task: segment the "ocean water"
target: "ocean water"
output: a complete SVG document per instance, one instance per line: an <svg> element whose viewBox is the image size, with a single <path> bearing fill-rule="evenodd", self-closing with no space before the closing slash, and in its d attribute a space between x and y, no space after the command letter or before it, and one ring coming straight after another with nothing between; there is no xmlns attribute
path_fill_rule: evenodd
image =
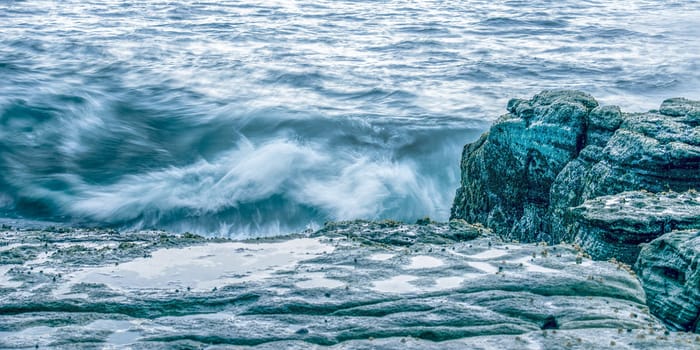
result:
<svg viewBox="0 0 700 350"><path fill-rule="evenodd" d="M503 111L508 98L529 96L548 88L582 89L594 95L602 104L617 104L627 111L655 109L665 97L700 98L700 1L324 1L167 1L5 0L0 2L0 213L2 217L127 228L154 228L238 237L283 233L318 226L329 220L390 218L409 221L425 216L445 221L459 180L458 163L462 146L478 137Z"/></svg>

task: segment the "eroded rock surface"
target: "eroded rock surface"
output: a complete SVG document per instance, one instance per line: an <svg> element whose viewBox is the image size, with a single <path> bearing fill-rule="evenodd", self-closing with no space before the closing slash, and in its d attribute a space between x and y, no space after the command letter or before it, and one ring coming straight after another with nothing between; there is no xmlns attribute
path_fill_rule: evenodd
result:
<svg viewBox="0 0 700 350"><path fill-rule="evenodd" d="M688 331L700 332L700 230L691 230L675 231L661 236L644 247L641 252L636 267L645 289L648 300L648 304L654 313L660 316L676 329Z"/></svg>
<svg viewBox="0 0 700 350"><path fill-rule="evenodd" d="M499 118L489 131L474 143L465 146L461 166L462 177L461 186L457 191L452 211L452 217L465 219L469 222L481 222L503 237L525 241L553 240L547 221L547 215L550 205L550 190L558 175L567 164L576 158L586 143L586 128L589 114L599 104L589 95L574 91L547 91L537 95L531 100L511 100L508 105L509 113Z"/></svg>
<svg viewBox="0 0 700 350"><path fill-rule="evenodd" d="M596 259L608 259L612 257L631 265L635 263L642 243L647 243L664 234L676 230L687 229L700 226L700 193L693 191L682 193L670 192L654 193L643 191L633 191L607 196L602 196L586 201L581 205L571 209L571 214L574 218L575 228L579 233L576 240L586 252Z"/></svg>
<svg viewBox="0 0 700 350"><path fill-rule="evenodd" d="M13 256L0 265L0 348L68 347L89 348L105 346L141 349L252 346L274 349L327 347L352 348L582 348L698 348L700 340L687 333L666 333L663 324L649 312L640 282L628 271L617 264L588 260L575 245L508 244L484 228L456 221L449 224L406 225L394 222L351 222L330 224L318 232L284 238L246 241L208 240L195 236L174 236L156 232L125 234L97 231L52 232L38 231L3 231L0 255Z"/></svg>
<svg viewBox="0 0 700 350"><path fill-rule="evenodd" d="M546 241L551 242L572 241L582 234L579 229L587 225L576 225L581 216L569 215L571 209L597 197L641 190L656 193L667 191L684 192L700 187L700 102L679 98L664 101L659 111L644 113L623 113L615 106L600 106L591 96L575 91L545 91L528 100L512 100L508 105L509 113L501 117L481 139L465 147L461 164L462 178L452 209L452 217L482 223L503 237L524 241ZM691 210L700 213L700 205L696 203ZM602 245L607 242L586 242L592 246ZM637 257L622 257L633 262ZM601 259L614 257L600 255Z"/></svg>
<svg viewBox="0 0 700 350"><path fill-rule="evenodd" d="M511 99L507 107L509 113L499 118L487 133L474 143L465 146L461 162L462 178L454 202L451 217L485 225L506 239L529 242L546 241L551 243L564 241L577 242L586 254L601 260L614 259L630 265L635 263L642 245L674 230L700 229L700 197L696 191L700 186L700 102L681 98L664 100L659 110L645 113L624 113L616 106L599 106L593 97L579 91L543 91L529 100ZM687 299L698 295L700 287L696 282L679 282L673 278L675 271L685 271L689 266L685 262L691 255L686 249L682 259L675 255L662 265L659 257L671 254L661 239L649 245L637 266L645 277L653 311L677 329L697 330L696 319L697 304Z"/></svg>

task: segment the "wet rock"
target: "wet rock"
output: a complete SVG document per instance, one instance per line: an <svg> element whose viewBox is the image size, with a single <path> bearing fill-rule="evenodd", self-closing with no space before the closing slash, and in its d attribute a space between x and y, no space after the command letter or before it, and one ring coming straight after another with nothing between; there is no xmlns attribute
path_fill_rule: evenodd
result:
<svg viewBox="0 0 700 350"><path fill-rule="evenodd" d="M663 333L664 325L647 311L644 292L637 278L614 264L581 258L576 245L508 244L484 229L456 221L450 224L406 225L356 221L330 224L314 234L239 242L194 242L172 236L167 241L155 234L119 235L119 243L128 250L152 241L150 255L125 257L117 266L110 264L97 265L80 249L67 249L84 242L58 242L46 255L13 267L19 269L40 269L51 275L62 276L54 282L0 270L0 279L15 286L0 295L0 348L35 346L71 347L118 346L140 349L150 348L256 346L262 348L308 348L328 346L346 348L521 348L526 347L555 348L568 342L582 348L606 348L612 341L633 347L666 348L673 341L653 338L637 339L638 334ZM113 236L94 234L93 247L114 246ZM668 338L684 341L677 348L693 348L689 336L675 333ZM459 232L480 232L480 236L464 242ZM4 239L13 243L16 236L6 235ZM59 249L71 256L52 254ZM617 329L631 329L619 334ZM401 234L411 241L400 240Z"/></svg>
<svg viewBox="0 0 700 350"><path fill-rule="evenodd" d="M9 247L6 249L0 250L0 265L15 264L22 264L25 262L36 258L41 248L36 246L30 245L20 245L13 247Z"/></svg>
<svg viewBox="0 0 700 350"><path fill-rule="evenodd" d="M635 267L643 283L651 311L658 315L676 330L700 332L700 230L694 230L673 231L662 236L645 245L642 249Z"/></svg>
<svg viewBox="0 0 700 350"><path fill-rule="evenodd" d="M417 220L416 223L418 225L427 225L433 223L433 222L429 217L425 217Z"/></svg>
<svg viewBox="0 0 700 350"><path fill-rule="evenodd" d="M545 318L544 322L541 327L541 329L545 330L548 329L558 329L559 327L557 321L555 317L550 315Z"/></svg>
<svg viewBox="0 0 700 350"><path fill-rule="evenodd" d="M581 217L568 215L571 208L579 206L587 200L628 191L644 190L656 193L667 191L683 192L700 187L700 127L698 121L698 102L680 98L665 100L659 112L637 113L623 113L615 106L598 106L592 97L576 91L547 91L534 96L531 100L512 100L508 105L509 113L503 116L477 141L465 147L461 163L462 180L454 201L451 217L484 224L500 236L521 241L541 241L556 242L573 240L580 234L576 220Z"/></svg>
<svg viewBox="0 0 700 350"><path fill-rule="evenodd" d="M642 243L647 243L668 232L696 227L700 229L700 193L693 191L682 193L671 192L655 193L643 191L632 191L609 196L603 196L588 200L581 205L570 210L578 233L576 240L586 252L596 259L603 260L613 258L631 265L635 263Z"/></svg>
<svg viewBox="0 0 700 350"><path fill-rule="evenodd" d="M449 221L449 228L446 232L450 237L456 240L470 240L479 237L479 236L491 233L491 231L487 229L482 226L472 225L461 219L454 219Z"/></svg>
<svg viewBox="0 0 700 350"><path fill-rule="evenodd" d="M461 162L462 179L452 207L451 218L484 225L505 239L529 242L544 241L555 243L565 241L577 242L581 249L580 255L602 260L613 259L631 266L636 261L642 245L675 230L700 228L700 199L696 191L700 186L700 102L681 98L664 100L659 110L645 113L624 113L616 106L599 106L592 97L576 91L545 91L528 100L514 99L506 105L509 113L499 118L489 131L478 140L465 146ZM693 313L691 303L678 299L681 287L660 290L661 277L649 277L648 281L654 312L678 329L694 329L698 326L688 326L688 312ZM658 271L666 271L672 275L687 265L676 259L671 259L677 266L668 265L660 270L645 270L646 276L660 276ZM660 245L652 243L645 250L645 262L666 251L654 252ZM697 283L689 287L695 294L700 288ZM665 303L677 305L664 310Z"/></svg>
<svg viewBox="0 0 700 350"><path fill-rule="evenodd" d="M700 101L694 101L683 98L672 98L664 101L659 110L660 113L665 115L683 118L686 122L697 125L700 121Z"/></svg>
<svg viewBox="0 0 700 350"><path fill-rule="evenodd" d="M510 113L500 117L487 133L474 143L465 146L461 165L462 179L452 209L451 217L464 219L469 222L481 222L503 237L525 241L539 241L550 237L545 221L549 205L550 189L557 176L568 163L577 157L584 145L588 115L598 104L591 96L581 92L556 90L542 92L528 101L516 100L509 103Z"/></svg>
<svg viewBox="0 0 700 350"><path fill-rule="evenodd" d="M619 107L615 106L599 106L591 111L588 117L588 123L586 133L586 144L600 147L604 147L611 136L619 127L623 121L622 114Z"/></svg>

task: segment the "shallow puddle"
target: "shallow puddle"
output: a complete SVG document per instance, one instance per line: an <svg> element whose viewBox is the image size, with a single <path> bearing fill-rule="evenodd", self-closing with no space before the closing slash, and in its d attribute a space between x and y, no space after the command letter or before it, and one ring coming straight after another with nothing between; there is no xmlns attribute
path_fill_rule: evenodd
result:
<svg viewBox="0 0 700 350"><path fill-rule="evenodd" d="M175 289L208 290L230 284L261 280L269 277L276 271L292 267L298 262L335 250L332 245L321 243L319 239L303 238L281 242L267 243L221 243L179 248L157 250L149 257L136 259L119 265L84 269L67 276L70 282L58 289L57 294L69 293L69 287L78 283L103 283L115 289Z"/></svg>

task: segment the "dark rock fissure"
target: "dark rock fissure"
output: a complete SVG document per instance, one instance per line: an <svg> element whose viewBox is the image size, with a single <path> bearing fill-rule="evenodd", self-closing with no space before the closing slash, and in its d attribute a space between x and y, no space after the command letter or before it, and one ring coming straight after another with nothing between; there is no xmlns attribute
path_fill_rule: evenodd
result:
<svg viewBox="0 0 700 350"><path fill-rule="evenodd" d="M542 323L541 329L545 330L548 329L558 329L559 327L556 319L554 316L550 315L545 319L543 325Z"/></svg>

